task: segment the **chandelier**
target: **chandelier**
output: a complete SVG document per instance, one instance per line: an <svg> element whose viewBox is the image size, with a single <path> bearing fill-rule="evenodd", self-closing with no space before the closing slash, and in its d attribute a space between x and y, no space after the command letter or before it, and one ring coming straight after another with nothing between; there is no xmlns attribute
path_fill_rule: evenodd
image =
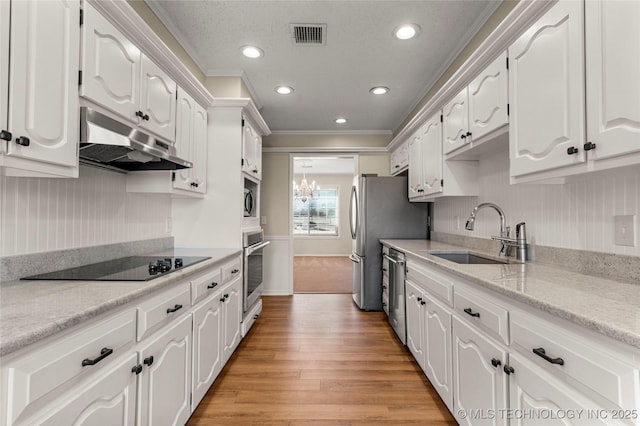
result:
<svg viewBox="0 0 640 426"><path fill-rule="evenodd" d="M303 177L301 181L299 187L296 183L294 179L293 184L293 188L294 196L300 198L302 202L306 202L308 198L313 198L313 192L316 188L315 181L313 181L310 186L306 180L306 176L303 172Z"/></svg>

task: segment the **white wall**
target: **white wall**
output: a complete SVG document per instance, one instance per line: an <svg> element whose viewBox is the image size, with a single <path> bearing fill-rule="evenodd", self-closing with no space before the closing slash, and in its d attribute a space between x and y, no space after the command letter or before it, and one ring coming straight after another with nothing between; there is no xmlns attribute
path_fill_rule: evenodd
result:
<svg viewBox="0 0 640 426"><path fill-rule="evenodd" d="M482 202L493 202L502 208L514 235L516 223L524 221L527 227L527 235L529 242L539 245L639 256L640 252L639 214L640 210L640 166L589 174L571 178L570 182L563 185L522 184L509 186L508 152L500 152L482 158L480 162L480 197L451 198L436 201L434 211L434 231L487 238L498 233L499 225L498 215L491 209L482 209L478 215L474 232L463 229L466 219L474 206ZM614 245L614 215L636 215L636 246L632 248Z"/></svg>
<svg viewBox="0 0 640 426"><path fill-rule="evenodd" d="M166 219L171 217L171 199L165 196L150 196L126 193L126 175L114 172L81 166L79 179L49 178L21 178L3 177L0 192L1 219L0 230L0 256L8 256L132 241L172 236L170 232L166 232Z"/></svg>
<svg viewBox="0 0 640 426"><path fill-rule="evenodd" d="M313 179L320 188L326 187L339 186L338 212L339 220L339 236L308 236L294 235L294 255L343 256L348 256L351 252L351 237L349 227L349 219L348 214L351 189L353 181L353 174L349 175L338 175L320 174L306 176L310 184ZM294 177L295 181L299 184L303 175L296 175Z"/></svg>

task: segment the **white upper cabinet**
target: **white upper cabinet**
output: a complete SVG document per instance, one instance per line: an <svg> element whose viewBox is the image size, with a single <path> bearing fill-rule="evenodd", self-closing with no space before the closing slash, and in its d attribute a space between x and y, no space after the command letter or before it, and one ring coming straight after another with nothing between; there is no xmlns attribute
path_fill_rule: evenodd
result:
<svg viewBox="0 0 640 426"><path fill-rule="evenodd" d="M260 181L262 174L261 165L262 167L262 136L257 132L255 128L247 118L243 116L242 127L243 136L242 147L242 171Z"/></svg>
<svg viewBox="0 0 640 426"><path fill-rule="evenodd" d="M207 148L207 111L195 101L185 90L178 89L176 129L176 150L178 156L193 163L193 167L175 171L175 179L173 183L173 188L201 193L206 193Z"/></svg>
<svg viewBox="0 0 640 426"><path fill-rule="evenodd" d="M83 74L80 95L133 123L141 126L171 142L175 141L176 84L165 72L148 58L131 42L90 4L86 2L84 11L82 67Z"/></svg>
<svg viewBox="0 0 640 426"><path fill-rule="evenodd" d="M589 150L588 157L595 160L610 158L634 152L640 152L640 25L640 1L587 1L585 10L586 18L586 76L587 98L587 142L595 143L595 148Z"/></svg>
<svg viewBox="0 0 640 426"><path fill-rule="evenodd" d="M406 141L399 146L393 149L390 154L390 175L396 175L404 171L408 168L409 163L408 146L408 141Z"/></svg>
<svg viewBox="0 0 640 426"><path fill-rule="evenodd" d="M510 68L509 73L509 93L511 105L510 136L510 164L512 177L578 163L585 161L585 154L581 148L584 141L584 84L583 1L560 0L509 47Z"/></svg>
<svg viewBox="0 0 640 426"><path fill-rule="evenodd" d="M443 150L445 154L449 153L462 146L471 140L468 128L468 89L466 86L462 91L443 107Z"/></svg>
<svg viewBox="0 0 640 426"><path fill-rule="evenodd" d="M422 170L422 189L424 189L423 195L428 195L437 193L442 191L443 170L442 135L442 126L440 114L436 113L425 124L422 129Z"/></svg>
<svg viewBox="0 0 640 426"><path fill-rule="evenodd" d="M421 196L424 191L422 188L422 170L423 166L422 161L422 149L421 136L422 128L418 128L408 141L409 168L408 175L408 198L411 199Z"/></svg>
<svg viewBox="0 0 640 426"><path fill-rule="evenodd" d="M508 88L507 65L507 51L501 54L480 74L468 85L469 131L467 135L467 141L472 138L470 142L474 143L495 130L508 124Z"/></svg>
<svg viewBox="0 0 640 426"><path fill-rule="evenodd" d="M462 91L443 107L443 151L445 155L450 154L460 148L465 147L472 149L476 146L491 139L498 129L505 131L508 120L507 107L508 103L507 56L505 51L489 65L466 87ZM453 155L447 157L452 159Z"/></svg>
<svg viewBox="0 0 640 426"><path fill-rule="evenodd" d="M2 55L0 73L3 100L9 102L1 107L3 136L0 165L24 171L27 176L29 171L59 176L78 177L77 143L79 130L77 73L79 68L78 54L80 43L79 20L79 1L57 1L3 1L0 10L2 24L0 30L0 51ZM11 30L9 34L9 6Z"/></svg>

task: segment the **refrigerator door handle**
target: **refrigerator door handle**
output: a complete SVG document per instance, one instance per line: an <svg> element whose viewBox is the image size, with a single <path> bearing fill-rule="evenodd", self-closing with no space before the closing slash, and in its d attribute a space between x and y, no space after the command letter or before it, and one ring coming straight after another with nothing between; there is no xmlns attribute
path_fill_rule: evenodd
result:
<svg viewBox="0 0 640 426"><path fill-rule="evenodd" d="M357 194L356 187L355 184L352 188L349 209L349 219L350 228L352 239L355 239L358 230L359 224L359 218L357 201ZM355 222L354 219L354 212L355 214Z"/></svg>
<svg viewBox="0 0 640 426"><path fill-rule="evenodd" d="M358 258L352 254L348 256L350 257L349 258L352 262L360 264L359 263L362 261L360 260L362 259Z"/></svg>

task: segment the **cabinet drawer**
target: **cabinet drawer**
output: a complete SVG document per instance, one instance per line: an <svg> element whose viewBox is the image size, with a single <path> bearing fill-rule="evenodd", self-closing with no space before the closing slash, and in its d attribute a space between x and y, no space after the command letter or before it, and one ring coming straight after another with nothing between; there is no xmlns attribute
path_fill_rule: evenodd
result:
<svg viewBox="0 0 640 426"><path fill-rule="evenodd" d="M408 269L407 278L418 284L432 295L438 298L449 306L453 306L453 287L454 281L446 275L442 274L430 269L418 267L413 261L408 264Z"/></svg>
<svg viewBox="0 0 640 426"><path fill-rule="evenodd" d="M454 306L455 310L461 317L492 335L493 337L506 344L509 342L508 323L508 310L474 293L456 289Z"/></svg>
<svg viewBox="0 0 640 426"><path fill-rule="evenodd" d="M176 317L189 309L191 300L190 293L190 282L185 282L176 285L165 291L138 304L138 322L137 339L139 341Z"/></svg>
<svg viewBox="0 0 640 426"><path fill-rule="evenodd" d="M566 329L538 318L534 318L529 314L517 311L511 313L510 323L512 342L512 346L530 359L536 364L556 377L563 379L586 394L612 408L637 409L637 400L640 395L639 369L628 364L616 357L612 350L592 339L588 339Z"/></svg>
<svg viewBox="0 0 640 426"><path fill-rule="evenodd" d="M201 300L217 291L220 287L222 282L221 279L221 269L217 267L191 280L191 294L192 304L194 305Z"/></svg>
<svg viewBox="0 0 640 426"><path fill-rule="evenodd" d="M240 257L235 259L222 266L222 284L229 282L237 277L241 275L242 266Z"/></svg>
<svg viewBox="0 0 640 426"><path fill-rule="evenodd" d="M8 401L7 410L1 423L12 424L18 422L22 414L27 415L34 410L27 409L40 398L48 394L73 379L80 379L98 371L111 360L117 358L120 353L135 342L136 316L133 308L124 312L94 323L31 352L26 355L4 364L2 370L3 389L10 389L12 396Z"/></svg>
<svg viewBox="0 0 640 426"><path fill-rule="evenodd" d="M382 260L382 274L384 280L385 278L388 282L389 274L389 260L385 257L383 257Z"/></svg>

